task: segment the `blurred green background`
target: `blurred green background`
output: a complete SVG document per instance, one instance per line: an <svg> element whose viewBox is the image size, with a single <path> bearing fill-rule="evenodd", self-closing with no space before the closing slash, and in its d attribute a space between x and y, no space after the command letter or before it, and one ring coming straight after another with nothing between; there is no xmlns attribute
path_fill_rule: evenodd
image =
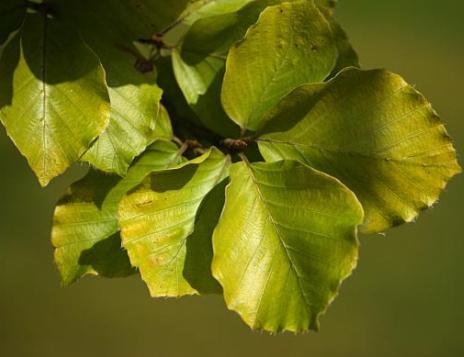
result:
<svg viewBox="0 0 464 357"><path fill-rule="evenodd" d="M150 299L145 287L136 277L124 280L108 280L88 278L69 288L61 288L57 272L52 261L52 251L49 241L50 223L54 204L68 183L80 174L78 169L53 183L51 187L41 190L28 167L1 129L0 134L0 357L45 356L49 357L98 356L205 356L322 356L332 357L393 356L397 357L436 356L445 357L464 356L464 177L459 177L451 182L437 207L422 215L417 223L395 229L386 236L363 236L360 264L353 277L344 284L341 294L323 318L321 332L297 336L291 335L270 336L250 331L234 313L227 311L221 297L195 297L172 301ZM397 0L393 1L341 0L337 15L358 51L365 68L384 67L401 74L427 96L444 119L460 153L464 152L464 91L462 87L464 58L464 2L456 0Z"/></svg>

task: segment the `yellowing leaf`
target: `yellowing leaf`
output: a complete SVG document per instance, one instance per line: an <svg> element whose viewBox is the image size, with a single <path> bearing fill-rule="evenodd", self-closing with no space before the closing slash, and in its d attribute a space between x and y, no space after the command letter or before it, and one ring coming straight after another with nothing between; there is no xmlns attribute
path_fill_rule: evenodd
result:
<svg viewBox="0 0 464 357"><path fill-rule="evenodd" d="M244 321L254 329L276 332L284 330L297 332L318 328L318 319L336 295L340 284L351 272L356 265L358 248L355 229L362 221L363 214L362 209L354 194L336 179L293 161L250 164L240 163L234 164L231 169L231 182L227 189L225 207L213 237L214 255L212 268L214 276L222 285L227 306L240 314Z"/></svg>
<svg viewBox="0 0 464 357"><path fill-rule="evenodd" d="M270 124L260 140L260 150L267 160L295 159L304 162L341 180L356 193L364 207L366 214L362 232L367 233L382 232L395 225L414 220L420 211L433 205L451 177L460 172L453 146L441 121L426 99L399 76L382 70L362 71L353 69L345 71L326 85L303 86L289 95L269 115Z"/></svg>
<svg viewBox="0 0 464 357"><path fill-rule="evenodd" d="M128 252L132 265L138 268L153 297L167 296L174 297L211 291L216 286L210 273L211 249L211 236L215 221L215 214L202 214L202 202L209 205L203 209L207 212L215 211L219 214L221 199L210 200L204 199L227 176L230 158L225 156L216 149L212 149L207 153L174 169L153 174L141 187L125 197L121 203L119 211L123 245ZM192 281L191 276L195 277Z"/></svg>
<svg viewBox="0 0 464 357"><path fill-rule="evenodd" d="M181 152L174 143L159 141L152 145L142 157L131 168L124 179L92 171L85 178L71 186L68 192L60 201L55 209L52 232L52 242L55 249L55 261L59 270L64 284L69 285L85 275L92 274L108 277L124 276L133 272L126 253L121 246L117 213L119 202L127 192L142 182L146 175L152 172L166 169L179 164L182 160Z"/></svg>
<svg viewBox="0 0 464 357"><path fill-rule="evenodd" d="M110 107L104 72L98 59L74 30L43 14L29 14L26 19L18 36L10 42L2 55L0 66L0 118L7 130L8 134L28 161L43 186L47 185L50 180L64 172L71 164L78 160L91 144L104 130L108 124Z"/></svg>
<svg viewBox="0 0 464 357"><path fill-rule="evenodd" d="M111 100L111 119L109 125L105 131L85 154L82 159L87 161L100 170L124 176L135 157L143 152L147 146L157 139L163 138L158 135L157 131L158 121L166 120L166 116L160 117L162 113L160 103L162 91L154 85L146 84L134 85L128 84L123 87L117 88L108 88Z"/></svg>

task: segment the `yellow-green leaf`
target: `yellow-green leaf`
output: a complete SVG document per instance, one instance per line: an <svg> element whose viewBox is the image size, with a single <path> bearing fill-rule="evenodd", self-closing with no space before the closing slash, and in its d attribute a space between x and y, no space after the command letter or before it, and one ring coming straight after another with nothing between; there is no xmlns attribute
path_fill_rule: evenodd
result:
<svg viewBox="0 0 464 357"><path fill-rule="evenodd" d="M198 47L195 42L187 42L189 48L195 48L189 51L185 45L181 54L175 49L172 54L172 59L174 74L187 102L196 114L203 125L216 133L225 137L235 137L239 135L240 131L237 125L229 120L221 105L220 98L220 94L224 70L225 56L212 54L201 54L202 46ZM206 43L202 41L199 43Z"/></svg>
<svg viewBox="0 0 464 357"><path fill-rule="evenodd" d="M108 128L85 155L83 159L99 169L107 172L125 175L133 159L144 151L155 139L159 139L157 128L158 115L160 111L159 103L163 92L156 84L156 71L149 59L142 55L133 44L140 38L149 39L157 31L168 24L181 10L180 2L155 10L156 1L126 1L104 0L100 1L86 0L79 1L71 0L63 0L56 4L57 12L80 29L90 47L97 53L106 71L111 103L111 119Z"/></svg>
<svg viewBox="0 0 464 357"><path fill-rule="evenodd" d="M366 214L362 232L367 233L382 232L392 226L413 221L420 211L433 205L451 177L460 172L455 151L444 126L428 101L399 76L383 70L365 71L351 69L345 71L325 85L309 85L297 89L282 101L269 115L270 123L260 141L260 149L266 160L297 159L338 178L354 191L364 206Z"/></svg>
<svg viewBox="0 0 464 357"><path fill-rule="evenodd" d="M64 284L69 285L85 275L90 274L108 277L124 276L133 272L126 253L121 246L117 213L119 202L127 192L142 182L146 175L152 172L166 169L179 164L182 160L181 153L175 144L163 141L159 141L154 143L130 169L125 179L92 171L82 180L72 185L67 193L57 205L54 215L52 233L52 242L55 249L55 261L59 270Z"/></svg>
<svg viewBox="0 0 464 357"><path fill-rule="evenodd" d="M93 142L105 129L108 124L110 107L104 72L98 59L82 40L75 30L43 14L29 14L26 19L17 37L11 40L2 55L0 66L0 118L6 128L7 132L21 152L27 159L42 185L47 185L50 180L64 172L69 166L80 158Z"/></svg>
<svg viewBox="0 0 464 357"><path fill-rule="evenodd" d="M187 102L196 114L201 124L218 134L227 137L238 137L240 132L239 127L229 119L222 106L220 97L224 74L227 53L232 45L243 38L248 28L256 22L261 12L268 6L283 2L279 0L255 0L235 13L226 13L214 16L208 16L200 19L193 24L182 41L180 51L174 50L172 56L173 68L177 82L184 95ZM212 6L213 2L208 2L208 7Z"/></svg>
<svg viewBox="0 0 464 357"><path fill-rule="evenodd" d="M256 2L258 0L193 0L191 4L181 16L185 24L190 25L201 19L216 16L218 16L231 13L235 13L246 5L252 2Z"/></svg>
<svg viewBox="0 0 464 357"><path fill-rule="evenodd" d="M357 262L358 248L356 228L363 220L363 209L354 194L336 179L293 161L283 161L275 163L234 164L231 169L231 182L226 191L226 202L221 218L213 236L214 256L212 268L214 276L222 285L227 306L238 313L248 325L254 329L276 332L284 330L298 332L318 328L318 319L336 295L342 281L351 274Z"/></svg>
<svg viewBox="0 0 464 357"><path fill-rule="evenodd" d="M230 159L214 148L205 154L174 169L153 174L136 190L127 195L121 203L119 211L123 245L128 252L132 265L138 268L153 297L167 296L172 297L208 292L215 286L210 270L211 252L211 236L215 221L215 215L205 212L220 211L220 207L205 207L202 215L202 202L209 205L220 205L221 200L204 198L227 176ZM210 220L206 227L205 220ZM192 281L191 275L196 276Z"/></svg>
<svg viewBox="0 0 464 357"><path fill-rule="evenodd" d="M330 75L336 64L338 53L330 26L322 14L313 2L304 0L269 7L263 11L256 25L249 30L244 40L233 46L228 55L222 93L222 103L227 114L238 124L243 128L254 131L262 127L264 114L281 100L289 92L300 85L307 83L321 82Z"/></svg>

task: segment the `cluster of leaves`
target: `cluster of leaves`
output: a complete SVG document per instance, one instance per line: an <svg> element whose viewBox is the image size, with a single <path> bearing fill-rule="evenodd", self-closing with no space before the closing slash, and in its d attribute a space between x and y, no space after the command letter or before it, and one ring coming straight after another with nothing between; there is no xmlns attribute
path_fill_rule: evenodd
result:
<svg viewBox="0 0 464 357"><path fill-rule="evenodd" d="M154 297L176 297L193 294L223 293L228 307L237 312L250 327L271 332L317 330L319 317L337 294L340 284L354 270L358 255L358 233L377 233L399 224L413 221L420 211L435 203L449 179L460 171L453 146L442 123L426 99L399 76L384 70L359 70L357 56L340 26L333 20L334 1L294 0L53 0L42 2L3 0L0 4L0 118L8 134L28 161L43 186L77 161L91 164L87 177L72 185L55 210L52 236L55 258L64 283L69 284L88 274L117 278L139 273Z"/></svg>

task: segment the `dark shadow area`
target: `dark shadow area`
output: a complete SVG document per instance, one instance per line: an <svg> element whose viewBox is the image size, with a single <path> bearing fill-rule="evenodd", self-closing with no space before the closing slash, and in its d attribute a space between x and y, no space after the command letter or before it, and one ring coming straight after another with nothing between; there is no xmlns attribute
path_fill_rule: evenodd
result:
<svg viewBox="0 0 464 357"><path fill-rule="evenodd" d="M71 186L67 194L59 201L58 205L75 202L86 202L93 203L101 210L106 199L111 190L118 184L121 179L119 176L103 174L102 173L92 169L88 173L85 177Z"/></svg>
<svg viewBox="0 0 464 357"><path fill-rule="evenodd" d="M136 269L131 266L127 252L122 247L121 241L119 233L117 233L112 236L95 244L93 247L82 252L79 261L79 265L84 265L91 266L100 276L109 278L122 277L126 277L136 273Z"/></svg>
<svg viewBox="0 0 464 357"><path fill-rule="evenodd" d="M158 76L157 80L159 85L163 90L162 102L168 111L170 115L171 122L173 126L175 134L183 138L194 138L195 136L188 127L191 125L201 126L202 124L197 115L188 104L183 94L176 81L173 70L171 59L167 57L162 57L155 63L158 70Z"/></svg>
<svg viewBox="0 0 464 357"><path fill-rule="evenodd" d="M219 71L208 88L205 94L199 97L198 102L192 107L205 127L226 138L238 138L240 135L240 129L238 125L229 118L222 107L221 98L221 92L225 69L225 68Z"/></svg>
<svg viewBox="0 0 464 357"><path fill-rule="evenodd" d="M14 71L18 64L20 55L20 39L17 33L6 45L1 55L0 62L0 110L12 104L13 94L13 81Z"/></svg>
<svg viewBox="0 0 464 357"><path fill-rule="evenodd" d="M267 112L264 118L268 120L263 129L258 132L257 136L279 132L284 132L291 129L303 119L305 118L312 109L325 94L326 92L323 84L315 84L313 85L306 85L298 88L293 91L289 95L282 99L280 103L274 108Z"/></svg>
<svg viewBox="0 0 464 357"><path fill-rule="evenodd" d="M27 7L27 1L23 0L1 0L0 3L0 44L2 44L7 40L9 35L20 27L26 11Z"/></svg>
<svg viewBox="0 0 464 357"><path fill-rule="evenodd" d="M253 142L249 144L245 150L244 153L249 161L252 162L263 162L265 161L259 150L258 144L255 142ZM238 160L241 161L241 159Z"/></svg>
<svg viewBox="0 0 464 357"><path fill-rule="evenodd" d="M189 165L177 170L170 170L158 173L154 173L149 176L150 180L150 186L152 190L156 192L161 193L169 191L175 191L180 190L186 185L187 185L195 174L199 167L198 165Z"/></svg>
<svg viewBox="0 0 464 357"><path fill-rule="evenodd" d="M211 270L211 265L213 257L212 236L221 214L225 199L225 187L229 180L225 180L215 187L205 198L201 205L196 218L194 232L187 238L186 247L186 255L183 273L184 278L188 281L190 285L202 294L210 294L221 293L222 289L218 282L212 277Z"/></svg>
<svg viewBox="0 0 464 357"><path fill-rule="evenodd" d="M183 49L183 59L190 65L195 65L201 60L201 56L211 55L226 56L229 49L234 43L241 40L250 26L256 22L262 10L269 5L268 1L259 0L250 3L237 12L209 17L198 20L192 27L185 37Z"/></svg>
<svg viewBox="0 0 464 357"><path fill-rule="evenodd" d="M84 77L89 73L96 70L100 63L98 58L85 44L77 31L72 27L59 20L48 15L44 12L28 14L27 15L20 31L22 52L29 69L37 79L51 85L62 83L75 81Z"/></svg>
<svg viewBox="0 0 464 357"><path fill-rule="evenodd" d="M100 1L88 0L56 0L53 6L58 18L62 19L68 23L72 23L99 58L107 74L107 82L110 87L118 87L130 84L138 85L145 84L155 85L156 81L156 74L149 65L148 53L142 54L133 44L141 39L149 40L157 33L173 22L180 14L188 0L184 0L166 3L158 1L114 1L104 0Z"/></svg>

